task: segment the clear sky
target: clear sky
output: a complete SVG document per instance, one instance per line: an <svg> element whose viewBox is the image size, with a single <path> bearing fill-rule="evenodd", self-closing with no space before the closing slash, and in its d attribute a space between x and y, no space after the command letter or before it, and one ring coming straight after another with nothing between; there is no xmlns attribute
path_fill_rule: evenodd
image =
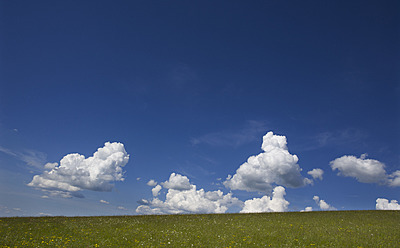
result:
<svg viewBox="0 0 400 248"><path fill-rule="evenodd" d="M2 1L0 8L0 216L75 215L106 215L164 213L203 213L275 211L381 209L400 208L396 200L400 200L400 149L399 140L400 86L399 63L400 5L398 1L124 1Z"/></svg>

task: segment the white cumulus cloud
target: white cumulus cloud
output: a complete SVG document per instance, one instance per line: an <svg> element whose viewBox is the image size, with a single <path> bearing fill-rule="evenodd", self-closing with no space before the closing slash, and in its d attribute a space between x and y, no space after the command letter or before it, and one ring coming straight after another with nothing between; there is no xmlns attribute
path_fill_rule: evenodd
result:
<svg viewBox="0 0 400 248"><path fill-rule="evenodd" d="M382 198L378 198L376 201L376 210L400 210L400 205L397 200L391 200L389 203L389 200Z"/></svg>
<svg viewBox="0 0 400 248"><path fill-rule="evenodd" d="M389 186L398 187L400 187L400 170L398 170L388 176L388 178L387 182Z"/></svg>
<svg viewBox="0 0 400 248"><path fill-rule="evenodd" d="M152 193L154 197L157 197L158 196L160 191L162 188L160 185L156 185L152 190Z"/></svg>
<svg viewBox="0 0 400 248"><path fill-rule="evenodd" d="M400 172L399 170L389 175L385 169L385 165L379 161L374 159L367 159L367 154L362 154L359 158L352 156L343 156L332 161L330 163L332 170L339 170L338 175L356 178L359 182L366 183L374 183L385 184L391 186L400 186Z"/></svg>
<svg viewBox="0 0 400 248"><path fill-rule="evenodd" d="M235 175L228 177L224 184L228 188L235 190L240 190L266 192L271 191L273 187L272 184L282 185L282 186L295 188L303 186L312 182L310 179L302 177L300 173L302 170L298 164L298 157L289 153L285 136L274 135L273 132L268 132L263 138L262 148L263 152L255 156L249 157L247 161L238 168Z"/></svg>
<svg viewBox="0 0 400 248"><path fill-rule="evenodd" d="M191 185L188 178L185 176L179 175L181 174L172 173L170 176L169 180L164 182L165 183L161 183L164 187L168 189L183 190L189 190L191 187Z"/></svg>
<svg viewBox="0 0 400 248"><path fill-rule="evenodd" d="M322 169L316 168L312 170L307 172L307 174L311 175L313 178L314 179L324 180L323 179L323 175L324 171Z"/></svg>
<svg viewBox="0 0 400 248"><path fill-rule="evenodd" d="M84 190L103 191L111 191L113 187L112 182L124 180L123 175L123 167L129 162L129 156L125 150L124 145L121 143L113 142L115 143L106 142L104 147L100 148L90 157L86 158L82 155L76 153L67 155L62 158L59 165L56 163L49 163L45 165L45 171L40 175L35 175L32 181L27 185L29 186L41 189L48 192L59 192L60 194L76 196L78 191Z"/></svg>
<svg viewBox="0 0 400 248"><path fill-rule="evenodd" d="M138 203L143 203L136 210L137 213L144 214L173 214L196 213L225 213L231 205L239 205L243 202L232 196L232 193L224 194L221 190L213 191L206 191L202 189L197 190L196 185L190 184L189 179L185 176L178 174L172 173L169 180L162 184L163 186L169 189L167 193L164 201L156 197L150 201L142 200Z"/></svg>
<svg viewBox="0 0 400 248"><path fill-rule="evenodd" d="M148 181L147 184L149 186L153 187L157 185L157 182L154 180L152 179Z"/></svg>
<svg viewBox="0 0 400 248"><path fill-rule="evenodd" d="M311 207L306 207L305 209L300 211L301 212L309 212L313 211L313 208Z"/></svg>
<svg viewBox="0 0 400 248"><path fill-rule="evenodd" d="M243 209L239 212L244 213L267 212L283 212L287 210L289 203L290 202L286 201L284 197L286 193L285 188L281 186L274 187L272 199L268 196L264 196L261 198L254 198L250 200L245 201Z"/></svg>
<svg viewBox="0 0 400 248"><path fill-rule="evenodd" d="M100 202L105 204L109 204L109 202L104 200L100 200Z"/></svg>
<svg viewBox="0 0 400 248"><path fill-rule="evenodd" d="M314 196L313 199L322 211L323 210L337 210L336 208L330 205L324 200L320 199L320 197L318 196Z"/></svg>

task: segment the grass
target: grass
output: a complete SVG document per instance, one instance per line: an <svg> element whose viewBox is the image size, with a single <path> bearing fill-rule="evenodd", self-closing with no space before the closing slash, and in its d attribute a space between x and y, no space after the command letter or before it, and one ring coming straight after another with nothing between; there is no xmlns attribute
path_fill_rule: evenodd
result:
<svg viewBox="0 0 400 248"><path fill-rule="evenodd" d="M89 217L24 217L0 218L0 247L148 247L400 247L400 211L333 211L331 212L283 213L196 215L133 216Z"/></svg>

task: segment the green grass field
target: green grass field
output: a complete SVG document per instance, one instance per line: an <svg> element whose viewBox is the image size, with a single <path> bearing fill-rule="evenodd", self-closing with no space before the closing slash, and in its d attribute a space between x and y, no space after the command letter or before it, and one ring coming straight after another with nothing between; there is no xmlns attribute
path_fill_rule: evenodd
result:
<svg viewBox="0 0 400 248"><path fill-rule="evenodd" d="M28 217L0 218L0 247L146 247L400 247L400 211L332 211L334 212L280 213L241 214L197 215L139 216L85 217Z"/></svg>

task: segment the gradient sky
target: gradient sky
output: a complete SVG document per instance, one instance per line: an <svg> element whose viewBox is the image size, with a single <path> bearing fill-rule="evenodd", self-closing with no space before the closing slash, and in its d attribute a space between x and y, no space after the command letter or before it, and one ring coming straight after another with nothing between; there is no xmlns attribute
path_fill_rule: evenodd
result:
<svg viewBox="0 0 400 248"><path fill-rule="evenodd" d="M17 1L0 1L0 216L47 215L104 215L137 214L139 203L151 207L152 187L146 184L152 179L163 186L158 198L164 202L166 193L174 188L166 183L172 172L187 177L198 190L230 192L241 202L266 195L271 196L271 191L250 191L229 188L223 182L253 155L262 153L263 136L269 132L286 137L288 153L297 155L302 178L313 179L307 172L318 167L324 171L322 180L316 178L312 184L293 186L274 180L270 186L284 186L289 204L285 211L299 211L309 207L319 211L314 195L339 210L375 209L377 198L400 200L400 184L392 180L400 179L399 64L400 5L398 1L104 1ZM121 142L129 156L129 162L122 165L124 182L115 177L107 182L114 186L111 191L75 183L79 190L73 194L66 189L29 186L35 176L49 171L49 163L59 162L68 154L78 153L90 157L107 142ZM333 170L331 161L340 158L347 159L339 169ZM240 204L229 208L228 212L238 212L241 208ZM358 175L370 170L366 178ZM61 177L66 183L71 178Z"/></svg>

